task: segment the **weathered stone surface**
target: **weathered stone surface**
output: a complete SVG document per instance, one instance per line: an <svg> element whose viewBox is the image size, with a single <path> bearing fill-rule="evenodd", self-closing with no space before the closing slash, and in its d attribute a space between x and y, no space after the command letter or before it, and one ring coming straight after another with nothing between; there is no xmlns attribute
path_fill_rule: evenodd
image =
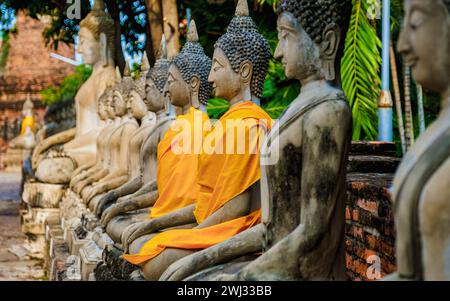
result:
<svg viewBox="0 0 450 301"><path fill-rule="evenodd" d="M24 184L24 188L22 196L23 201L28 204L32 207L43 208L58 208L61 201L65 192L65 185L49 184L34 182L29 182Z"/></svg>

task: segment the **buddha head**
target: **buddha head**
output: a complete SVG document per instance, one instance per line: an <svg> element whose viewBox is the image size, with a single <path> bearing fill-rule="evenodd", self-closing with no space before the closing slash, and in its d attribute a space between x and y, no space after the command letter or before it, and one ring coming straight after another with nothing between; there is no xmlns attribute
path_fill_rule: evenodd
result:
<svg viewBox="0 0 450 301"><path fill-rule="evenodd" d="M168 77L168 73L170 62L167 58L168 53L167 51L166 40L163 34L159 52L158 57L155 63L154 67L149 70L146 77L145 90L145 96L144 101L147 105L147 109L152 112L158 112L164 109L169 112L170 108L170 104L164 96L163 90Z"/></svg>
<svg viewBox="0 0 450 301"><path fill-rule="evenodd" d="M113 95L114 85L113 85L106 88L103 95L104 95L104 99L105 115L108 117L105 119L110 119L110 120L115 118L115 113L113 107ZM117 68L116 72L118 72L120 73Z"/></svg>
<svg viewBox="0 0 450 301"><path fill-rule="evenodd" d="M199 43L199 40L195 21L191 21L186 43L179 54L173 60L172 64L170 65L168 77L164 92L170 99L171 103L175 106L180 107L185 107L190 104L193 108L199 108L201 103L206 106L211 92L211 86L208 80L208 74L211 67L211 59L205 55L203 48Z"/></svg>
<svg viewBox="0 0 450 301"><path fill-rule="evenodd" d="M146 80L147 76L150 66L147 55L144 51L142 58L141 68L141 72L139 78L134 81L134 84L129 93L127 105L127 109L132 113L133 117L140 120L146 116L148 110L146 104L144 100L146 97L145 92Z"/></svg>
<svg viewBox="0 0 450 301"><path fill-rule="evenodd" d="M281 61L285 69L286 77L303 81L310 79L315 80L320 80L335 81L339 80L337 72L344 46L344 38L348 25L351 12L352 0L281 0L278 9L278 16L277 27L279 35L279 42L275 52L275 58Z"/></svg>
<svg viewBox="0 0 450 301"><path fill-rule="evenodd" d="M98 102L98 113L100 120L104 120L103 121L108 119L108 113L106 109L107 93L107 89L106 89L103 94L99 97Z"/></svg>
<svg viewBox="0 0 450 301"><path fill-rule="evenodd" d="M112 106L116 117L120 117L124 116L127 112L127 102L129 94L134 84L128 64L127 63L124 72L124 74L120 81L113 89L113 97Z"/></svg>
<svg viewBox="0 0 450 301"><path fill-rule="evenodd" d="M405 14L404 22L398 45L398 49L403 55L407 65L411 68L414 77L417 83L428 89L443 93L449 90L450 74L450 0L404 0Z"/></svg>
<svg viewBox="0 0 450 301"><path fill-rule="evenodd" d="M228 27L227 32L219 38L215 45L212 67L209 77L209 81L213 83L216 97L231 100L240 95L246 101L260 99L268 67L268 62L271 56L269 44L266 40L257 30L257 26L249 15L248 5L246 0L240 0L238 3L235 16Z"/></svg>
<svg viewBox="0 0 450 301"><path fill-rule="evenodd" d="M83 57L84 64L95 65L99 62L102 62L102 66L113 65L114 45L114 39L115 31L114 22L108 13L105 12L105 6L102 0L96 0L92 11L80 22L79 41L77 50Z"/></svg>
<svg viewBox="0 0 450 301"><path fill-rule="evenodd" d="M34 105L31 99L31 95L28 92L26 101L25 101L23 106L22 113L24 117L28 117L33 115L32 111L34 107Z"/></svg>

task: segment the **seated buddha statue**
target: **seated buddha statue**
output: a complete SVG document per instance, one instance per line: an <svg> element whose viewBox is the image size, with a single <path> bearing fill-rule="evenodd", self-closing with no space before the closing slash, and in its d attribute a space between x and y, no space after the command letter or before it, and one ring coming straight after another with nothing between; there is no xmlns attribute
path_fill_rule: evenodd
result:
<svg viewBox="0 0 450 301"><path fill-rule="evenodd" d="M167 48L165 38L163 34L158 58L153 68L151 68L141 76L130 94L132 98L133 105L138 105L143 102L147 109L147 113L141 122L141 131L132 138L130 149L130 161L129 178L127 182L121 186L108 192L91 205L91 209L99 218L106 206L115 203L118 199L122 200L128 196L136 192L144 186L143 179L145 174L153 174L156 172L147 164L148 158L142 154L148 154L143 147L145 142L153 133L158 134L162 127L173 120L170 109L165 102L162 89L167 79L169 65L170 63L167 59Z"/></svg>
<svg viewBox="0 0 450 301"><path fill-rule="evenodd" d="M96 162L96 141L101 129L101 125L97 112L97 102L107 86L112 84L115 80L114 45L114 36L115 32L113 19L105 11L103 0L96 0L93 9L80 24L78 51L83 57L84 63L93 66L92 76L80 87L75 97L76 111L76 128L54 135L43 141L35 148L32 159L32 165L37 179L41 182L53 184L62 184L69 183L73 172L79 165ZM56 148L56 155L48 155Z"/></svg>
<svg viewBox="0 0 450 301"><path fill-rule="evenodd" d="M119 243L125 227L135 223L137 219L132 219L129 214L123 213L151 207L150 216L147 209L141 221L148 217L155 218L186 207L194 203L196 199L197 189L196 183L198 166L198 161L204 135L210 127L209 119L205 112L206 103L211 91L211 86L208 82L208 74L211 67L211 60L205 54L198 41L198 36L195 22L191 21L188 39L180 54L175 57L168 71L168 77L165 92L174 107L178 108L181 113L171 125L157 145L157 169L156 184L147 197L141 199L137 198L115 204L106 210L103 216L102 221L111 237Z"/></svg>
<svg viewBox="0 0 450 301"><path fill-rule="evenodd" d="M109 154L110 154L108 146L109 140L116 127L114 122L115 118L115 114L112 106L113 86L111 86L106 88L98 102L99 110L98 109L100 120L104 122L105 124L100 134L97 139L97 147L96 162L93 164L88 163L80 166L73 172L72 178L69 184L69 189L74 189L77 183L85 179L109 165ZM120 73L117 68L117 79L120 80Z"/></svg>
<svg viewBox="0 0 450 301"><path fill-rule="evenodd" d="M346 166L352 131L352 121L351 112L339 84L339 69L345 34L351 10L351 0L320 1L298 0L282 0L279 5L277 27L279 35L279 42L274 56L282 62L287 78L299 80L302 88L299 95L288 107L273 127L261 149L261 184L262 224L245 231L226 241L179 260L167 269L159 280L180 280L213 266L231 261L245 255L263 252L259 257L240 266L234 274L220 274L221 267L209 269L209 280L345 280L345 243L344 239L346 188Z"/></svg>
<svg viewBox="0 0 450 301"><path fill-rule="evenodd" d="M33 115L33 111L32 111L34 107L28 92L27 98L23 106L22 113L24 118L22 120L20 132L19 136L13 139L9 143L9 147L12 149L32 149L35 145L36 141L35 136L36 127L35 122Z"/></svg>
<svg viewBox="0 0 450 301"><path fill-rule="evenodd" d="M127 103L128 109L139 123L139 127L130 136L127 159L127 173L125 178L112 185L103 185L103 188L97 192L99 192L89 203L89 207L93 213L95 212L107 204L106 201L111 201L111 196L117 195L116 193L127 189L126 185L129 185L129 181L133 181L139 174L139 166L140 150L143 140L154 128L156 120L154 112L149 111L143 99L145 99L145 92L146 78L149 71L150 67L146 53L144 53L142 59L140 76L135 81L128 95L128 101Z"/></svg>
<svg viewBox="0 0 450 301"><path fill-rule="evenodd" d="M127 162L129 141L132 137L132 133L137 130L139 126L137 121L134 117L131 108L127 105L129 98L129 94L134 84L128 65L125 69L124 76L119 84L114 87L113 92L113 105L116 116L118 120L118 125L112 134L108 145L111 156L111 161L105 175L100 178L96 177L92 177L85 181L85 185L81 190L81 196L84 202L88 205L92 198L106 190L116 188L125 182L127 178L128 166Z"/></svg>
<svg viewBox="0 0 450 301"><path fill-rule="evenodd" d="M230 104L230 109L214 125L211 131L204 139L203 150L200 156L197 180L198 190L196 202L189 206L138 224L124 233L123 242L126 253L123 257L131 263L141 267L146 280L157 280L170 265L181 258L224 241L258 224L261 218L259 197L255 197L260 177L259 147L272 124L270 117L254 102L261 94L270 56L269 45L262 35L258 33L256 25L249 16L247 1L242 0L238 3L236 14L224 35L220 37L215 46L209 80L215 87L215 96L228 100ZM167 229L181 225L189 225L189 229Z"/></svg>
<svg viewBox="0 0 450 301"><path fill-rule="evenodd" d="M450 190L448 178L450 171L450 68L450 2L446 0L421 1L417 0L404 0L405 18L398 45L398 49L411 69L415 81L425 88L441 94L440 112L437 118L417 140L405 156L395 175L392 191L392 196L395 207L394 219L396 227L396 248L397 272L387 277L388 280L436 281L450 281Z"/></svg>

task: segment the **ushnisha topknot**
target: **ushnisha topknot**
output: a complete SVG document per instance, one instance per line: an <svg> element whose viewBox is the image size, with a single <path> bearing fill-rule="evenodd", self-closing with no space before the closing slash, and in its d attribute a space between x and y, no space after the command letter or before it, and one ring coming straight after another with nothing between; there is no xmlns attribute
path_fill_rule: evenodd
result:
<svg viewBox="0 0 450 301"><path fill-rule="evenodd" d="M103 0L96 0L93 7L92 11L80 22L80 28L86 28L91 31L95 38L99 39L100 34L103 33L107 36L108 46L112 53L114 53L115 46L114 41L115 32L114 21L110 15L105 11L105 5Z"/></svg>
<svg viewBox="0 0 450 301"><path fill-rule="evenodd" d="M125 101L126 101L131 90L134 86L134 82L131 76L130 68L128 64L129 63L126 63L123 76L120 81L114 88L114 90L119 92L122 96L124 100Z"/></svg>
<svg viewBox="0 0 450 301"><path fill-rule="evenodd" d="M285 12L291 13L300 23L305 31L316 44L320 44L323 39L323 34L326 27L333 23L337 25L344 31L348 25L352 8L352 0L281 0L281 1L278 7L278 14Z"/></svg>
<svg viewBox="0 0 450 301"><path fill-rule="evenodd" d="M184 80L189 83L193 75L197 75L200 79L199 100L202 104L206 105L211 92L211 85L208 81L208 77L212 66L212 61L205 53L198 41L198 37L197 28L194 20L191 20L189 32L187 37L187 41L182 50L173 60L173 64L178 68Z"/></svg>
<svg viewBox="0 0 450 301"><path fill-rule="evenodd" d="M215 48L220 48L225 54L230 62L232 67L235 72L239 71L241 63L248 60L253 64L253 76L251 84L251 91L257 98L261 97L264 83L268 68L268 63L271 56L270 47L266 39L259 33L256 25L249 15L247 0L240 0L237 5L235 17L231 20L226 33L219 38L215 45Z"/></svg>
<svg viewBox="0 0 450 301"><path fill-rule="evenodd" d="M163 93L163 90L168 77L168 71L170 66L170 62L168 59L168 54L166 40L165 35L163 34L157 60L156 61L154 67L149 70L146 77L148 80L152 80L158 89L160 93Z"/></svg>
<svg viewBox="0 0 450 301"><path fill-rule="evenodd" d="M135 80L133 89L139 94L142 99L145 99L146 96L145 87L147 75L150 69L150 65L148 59L147 54L144 50L144 52L142 56L141 67L141 71L138 79Z"/></svg>

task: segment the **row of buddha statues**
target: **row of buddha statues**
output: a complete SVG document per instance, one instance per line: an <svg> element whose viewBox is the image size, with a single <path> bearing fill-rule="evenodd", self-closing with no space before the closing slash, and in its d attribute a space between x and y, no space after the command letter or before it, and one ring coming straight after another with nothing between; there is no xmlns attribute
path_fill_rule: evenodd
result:
<svg viewBox="0 0 450 301"><path fill-rule="evenodd" d="M216 273L214 280L346 280L344 240L347 160L352 133L352 113L340 86L340 65L352 4L350 0L280 0L277 25L279 40L274 56L282 62L287 78L300 81L302 91L276 122L258 105L271 56L270 47L250 16L247 1L240 0L226 32L216 42L212 59L207 56L199 42L196 23L191 22L186 44L178 55L169 61L163 38L157 62L151 68L144 54L140 77L133 81L128 67L122 75L116 71L114 60L114 24L101 1L96 1L93 10L80 24L78 52L83 55L84 62L93 66L93 74L76 94L77 127L52 136L38 144L31 158L36 177L41 183L64 184L98 218L104 230L123 251L123 259L139 267L146 280L175 280L188 279L199 272L245 258L233 274ZM450 2L446 0L405 0L405 22L399 45L419 84L442 94L442 107L439 117L420 138L403 160L394 180L392 196L395 204L396 241L398 272L388 278L411 280L450 279L450 191L447 177L450 171ZM209 120L205 107L213 89L216 97L229 101L230 109L217 121ZM237 152L235 146L240 138L245 140L245 151ZM181 144L191 150L187 152L174 151ZM230 133L241 131L245 134L235 136L229 142ZM220 145L225 145L227 151L216 151ZM204 151L207 143L214 151Z"/></svg>

